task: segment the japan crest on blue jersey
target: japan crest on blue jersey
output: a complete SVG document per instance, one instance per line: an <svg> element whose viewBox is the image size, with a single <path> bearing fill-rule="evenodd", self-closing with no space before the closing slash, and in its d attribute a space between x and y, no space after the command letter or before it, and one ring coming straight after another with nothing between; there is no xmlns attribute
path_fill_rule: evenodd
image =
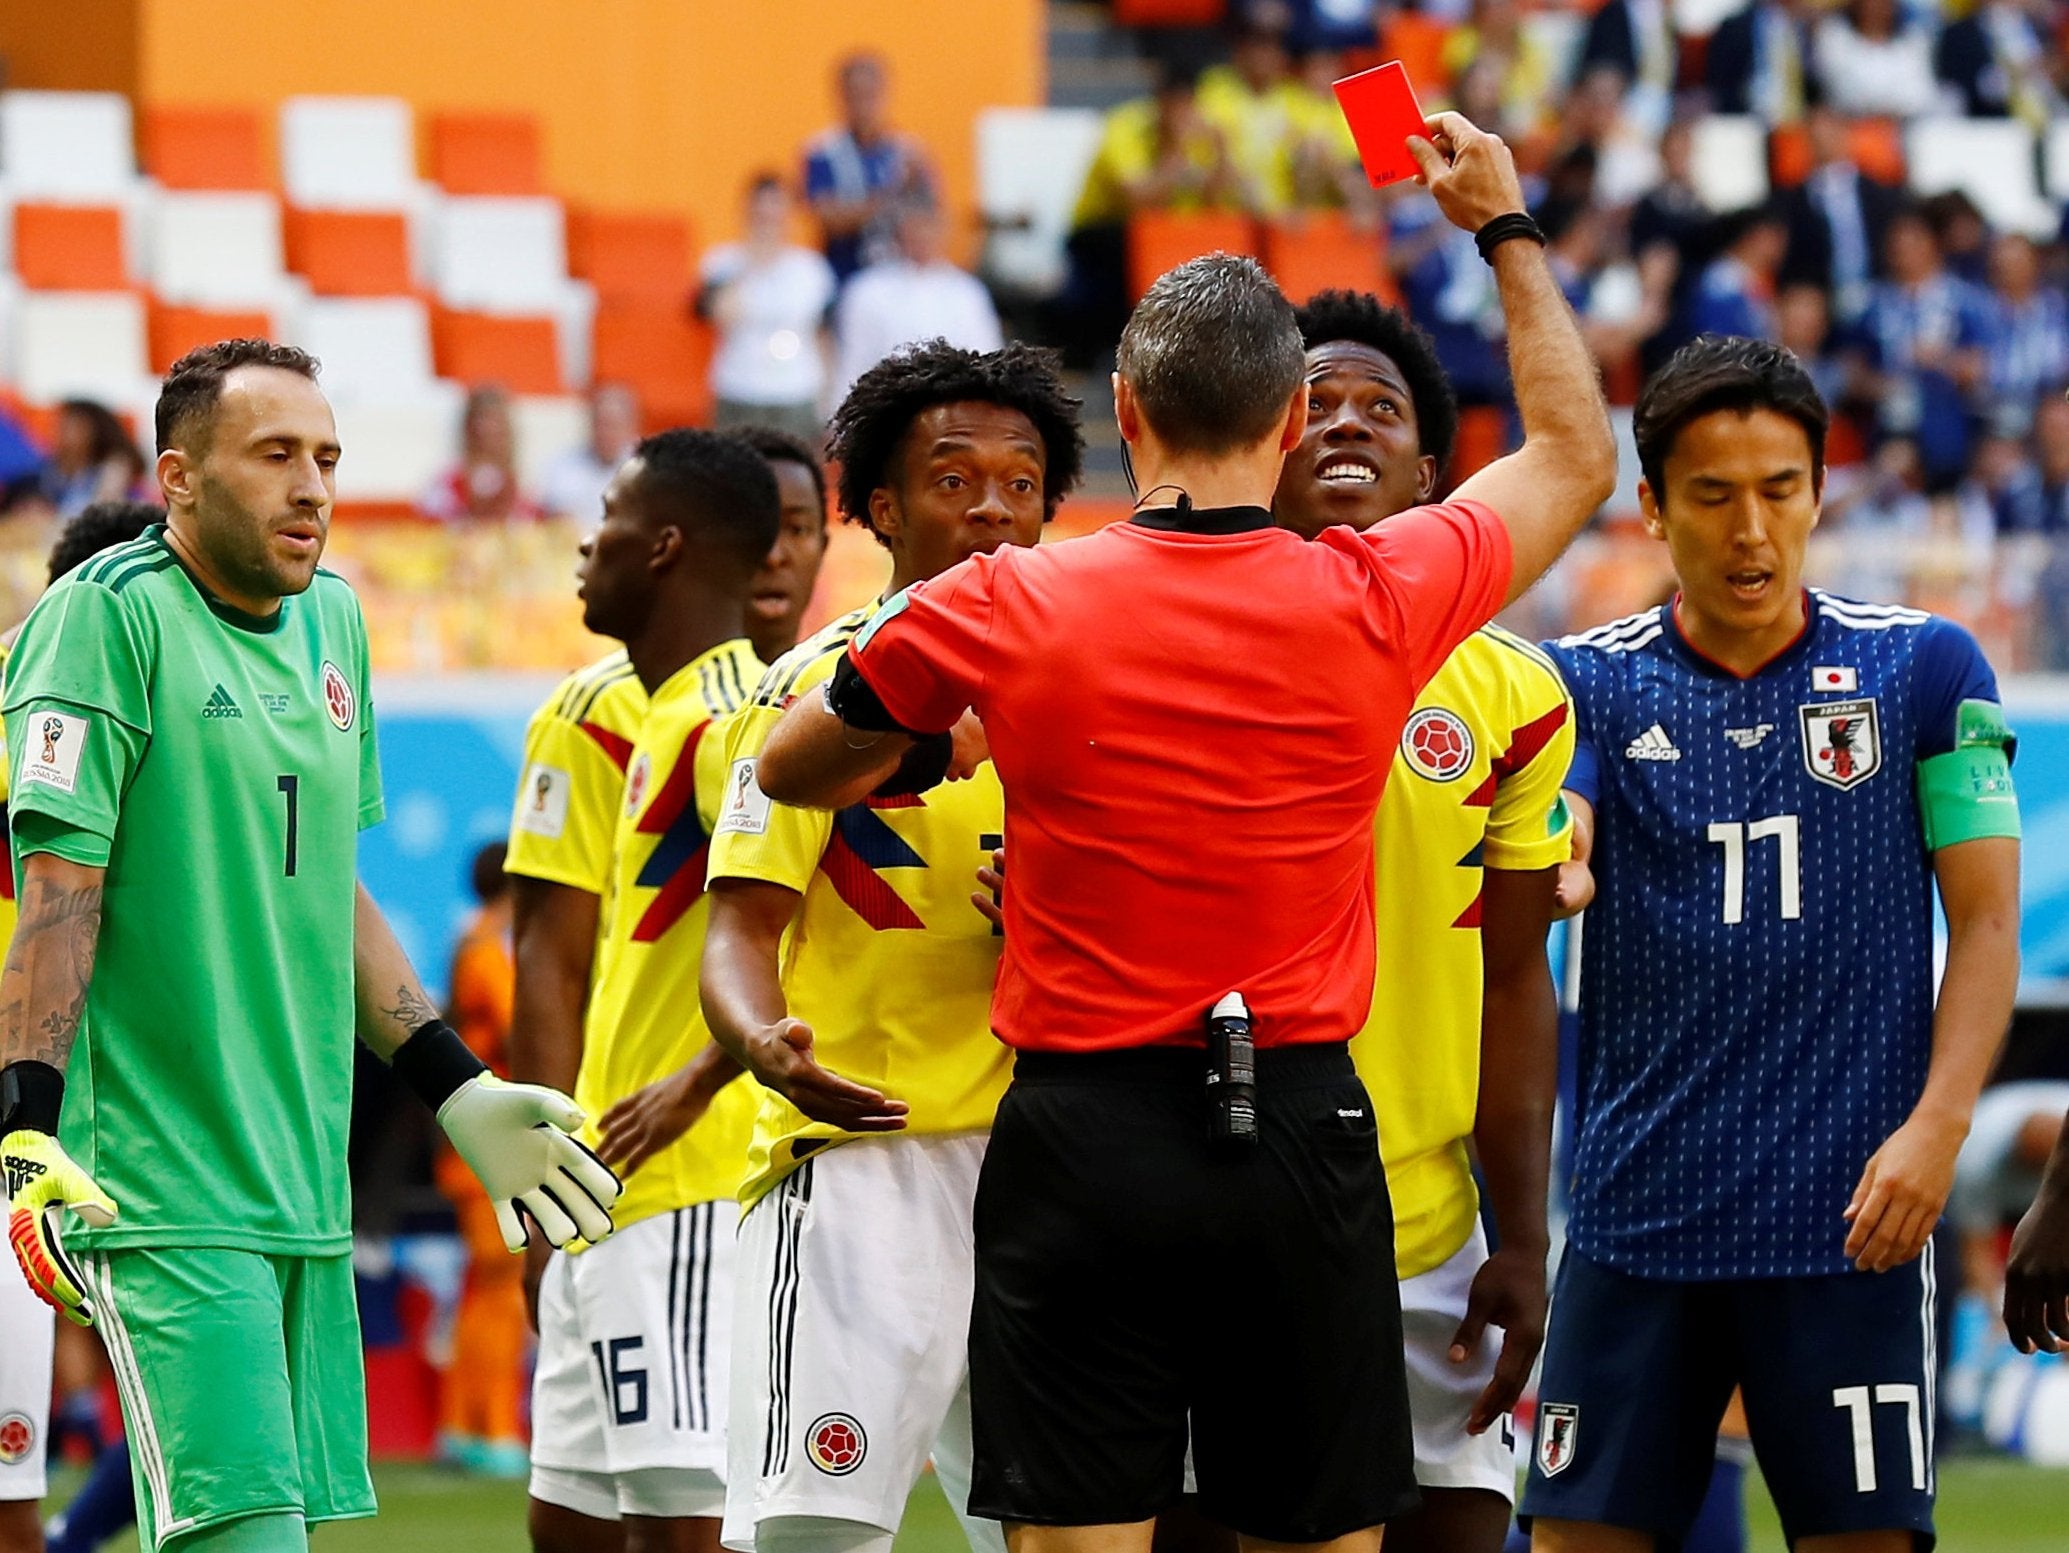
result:
<svg viewBox="0 0 2069 1553"><path fill-rule="evenodd" d="M1579 746L1568 785L1595 804L1597 895L1582 928L1580 1071L1570 1239L1589 1258L1633 1275L1685 1280L1818 1275L1849 1271L1842 1214L1870 1154L1906 1119L1924 1086L1932 1040L1932 873L1916 792L1917 763L1954 749L1960 704L1999 699L1994 674L1963 628L1918 610L1857 602L1812 590L1804 635L1749 679L1705 659L1678 631L1671 604L1549 645L1573 693Z"/></svg>

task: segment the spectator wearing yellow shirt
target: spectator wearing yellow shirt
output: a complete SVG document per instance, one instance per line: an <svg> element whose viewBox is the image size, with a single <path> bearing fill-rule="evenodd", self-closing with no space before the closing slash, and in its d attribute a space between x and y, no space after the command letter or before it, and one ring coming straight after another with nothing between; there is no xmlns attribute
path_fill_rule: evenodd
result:
<svg viewBox="0 0 2069 1553"><path fill-rule="evenodd" d="M1197 96L1201 114L1222 132L1246 208L1260 216L1271 217L1294 207L1293 150L1299 136L1286 88L1293 75L1285 37L1287 15L1283 4L1253 5L1233 17L1229 63L1210 68L1200 76Z"/></svg>
<svg viewBox="0 0 2069 1553"><path fill-rule="evenodd" d="M1500 132L1510 143L1531 137L1543 128L1558 95L1557 63L1539 39L1523 27L1519 0L1475 0L1469 21L1452 32L1443 47L1442 60L1448 80L1458 84L1470 69L1492 68L1499 83Z"/></svg>
<svg viewBox="0 0 2069 1553"><path fill-rule="evenodd" d="M1131 215L1152 210L1189 211L1242 204L1241 190L1231 165L1223 133L1202 115L1196 98L1197 72L1172 62L1163 64L1152 96L1125 102L1111 111L1077 205L1069 244L1072 274L1058 305L1058 334L1073 365L1087 365L1116 340L1130 308L1126 280L1126 226Z"/></svg>
<svg viewBox="0 0 2069 1553"><path fill-rule="evenodd" d="M1291 123L1290 150L1291 206L1300 210L1342 209L1355 221L1366 225L1376 220L1378 203L1359 161L1355 142L1331 84L1345 73L1341 53L1315 48L1300 55L1296 71L1279 89Z"/></svg>

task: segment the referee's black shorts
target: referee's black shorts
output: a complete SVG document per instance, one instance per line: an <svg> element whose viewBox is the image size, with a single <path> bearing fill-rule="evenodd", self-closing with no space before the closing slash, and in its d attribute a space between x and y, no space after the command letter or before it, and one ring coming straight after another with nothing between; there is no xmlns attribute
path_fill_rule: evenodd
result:
<svg viewBox="0 0 2069 1553"><path fill-rule="evenodd" d="M1318 1542L1380 1523L1417 1503L1391 1221L1372 1107L1342 1045L1259 1052L1259 1141L1240 1151L1209 1143L1202 1052L1164 1048L1081 1055L1022 1053L995 1123L975 1202L976 1286L970 1343L975 1459L971 1514L1005 1521L1068 1526L1140 1522L1177 1500L1190 1437L1202 1512L1243 1535L1281 1542Z"/></svg>

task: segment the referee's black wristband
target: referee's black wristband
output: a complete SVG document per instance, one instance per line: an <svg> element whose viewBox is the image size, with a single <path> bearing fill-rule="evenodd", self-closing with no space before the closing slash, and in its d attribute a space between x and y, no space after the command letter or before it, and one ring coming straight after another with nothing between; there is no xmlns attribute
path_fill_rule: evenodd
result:
<svg viewBox="0 0 2069 1553"><path fill-rule="evenodd" d="M63 1073L51 1065L32 1060L18 1060L0 1068L0 1136L19 1130L31 1130L53 1135L58 1131L64 1085Z"/></svg>
<svg viewBox="0 0 2069 1553"><path fill-rule="evenodd" d="M391 1065L395 1074L409 1085L435 1114L466 1083L488 1070L485 1063L468 1048L455 1030L443 1020L434 1019L419 1027L395 1052Z"/></svg>
<svg viewBox="0 0 2069 1553"><path fill-rule="evenodd" d="M899 722L888 710L877 693L857 669L850 654L844 652L827 684L825 695L828 709L848 726L864 732L895 732L918 738L923 736Z"/></svg>
<svg viewBox="0 0 2069 1553"><path fill-rule="evenodd" d="M872 797L887 798L925 793L945 781L953 756L953 735L945 733L918 736L893 773L873 792Z"/></svg>
<svg viewBox="0 0 2069 1553"><path fill-rule="evenodd" d="M1529 214L1522 212L1509 212L1494 218L1480 228L1474 235L1474 241L1483 260L1491 265L1495 248L1503 242L1520 237L1536 242L1541 248L1546 244L1547 238L1541 227Z"/></svg>

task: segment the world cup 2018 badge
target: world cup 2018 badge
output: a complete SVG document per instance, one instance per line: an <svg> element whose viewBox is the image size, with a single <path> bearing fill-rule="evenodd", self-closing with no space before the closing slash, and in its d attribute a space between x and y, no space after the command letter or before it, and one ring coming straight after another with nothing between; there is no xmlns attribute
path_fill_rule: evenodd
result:
<svg viewBox="0 0 2069 1553"><path fill-rule="evenodd" d="M1800 709L1803 756L1807 770L1815 780L1845 791L1861 784L1882 767L1882 754L1877 707L1873 698L1802 705Z"/></svg>
<svg viewBox="0 0 2069 1553"><path fill-rule="evenodd" d="M1537 1429L1537 1451L1539 1468L1546 1477L1558 1475L1573 1462L1576 1446L1579 1408L1576 1404L1550 1403L1540 1406Z"/></svg>

